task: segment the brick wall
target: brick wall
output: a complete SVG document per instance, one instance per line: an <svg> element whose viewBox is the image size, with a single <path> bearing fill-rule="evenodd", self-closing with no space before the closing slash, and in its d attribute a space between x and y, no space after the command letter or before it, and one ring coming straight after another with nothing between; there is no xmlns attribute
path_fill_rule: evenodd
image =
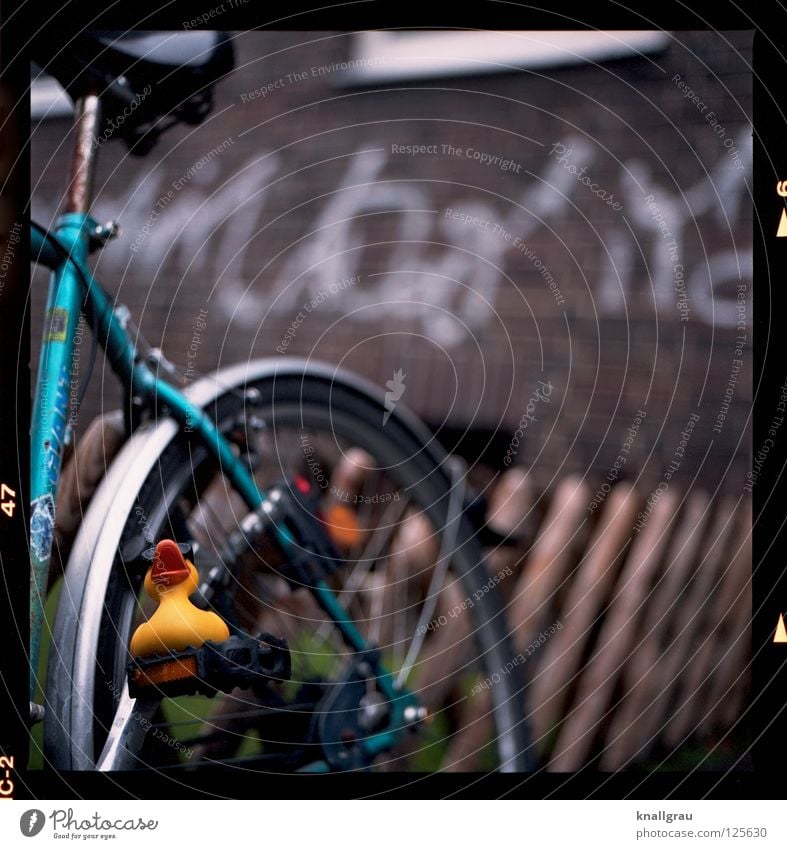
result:
<svg viewBox="0 0 787 849"><path fill-rule="evenodd" d="M514 431L535 397L516 461L531 464L542 483L575 470L600 483L610 471L640 410L646 413L628 449L626 472L643 470L650 486L659 483L692 414L700 416L673 478L740 491L749 465L748 418L751 399L751 213L750 206L750 34L684 33L661 54L588 66L349 88L327 67L353 58L353 37L332 34L246 33L237 39L238 70L218 87L216 109L203 127L173 129L146 160L128 157L121 143L105 144L98 171L95 216L119 218L124 233L96 261L97 274L133 313L147 338L176 362L202 372L251 357L308 355L345 365L382 386L400 368L405 375L403 400L436 427ZM50 221L63 189L63 141L68 121L42 122L33 135L34 217ZM99 409L116 406L117 391L109 373L97 368L82 411L82 427ZM33 317L40 316L46 278L34 277ZM540 380L552 388L547 401L536 393ZM429 151L410 156L402 147L425 145ZM263 97L249 94L282 80Z"/></svg>

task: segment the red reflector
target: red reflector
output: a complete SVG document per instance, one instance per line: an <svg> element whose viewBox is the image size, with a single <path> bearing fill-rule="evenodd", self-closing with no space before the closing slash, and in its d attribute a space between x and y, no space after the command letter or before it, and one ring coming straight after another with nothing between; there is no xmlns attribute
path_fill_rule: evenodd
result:
<svg viewBox="0 0 787 849"><path fill-rule="evenodd" d="M310 491L310 486L308 481L301 475L295 475L294 480L295 485L298 490L303 494L308 494Z"/></svg>

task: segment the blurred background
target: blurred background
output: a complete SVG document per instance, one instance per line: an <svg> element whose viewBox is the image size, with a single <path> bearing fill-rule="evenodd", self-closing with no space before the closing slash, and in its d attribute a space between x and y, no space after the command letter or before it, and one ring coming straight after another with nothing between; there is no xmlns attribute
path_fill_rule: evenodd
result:
<svg viewBox="0 0 787 849"><path fill-rule="evenodd" d="M121 234L96 258L95 273L189 381L222 366L262 356L313 357L358 372L382 389L393 379L407 404L470 463L475 481L488 483L504 473L537 542L512 554L522 588L531 588L549 563L549 582L539 589L554 615L526 631L530 641L584 599L581 645L568 658L555 635L549 645L570 687L540 728L557 768L577 768L593 753L552 731L594 690L599 647L635 636L646 620L660 640L654 654L623 670L621 657L600 705L572 720L598 729L596 751L621 705L669 646L701 650L705 670L672 666L674 685L660 704L665 717L684 704L679 727L652 727L646 753L634 746L605 762L611 768L649 755L660 732L673 758L654 761L669 766L737 764L748 629L749 523L746 511L751 399L751 33L479 33L475 32L297 33L267 31L236 35L237 71L217 86L215 110L201 127L178 126L145 158L132 157L118 140L102 144L93 217L120 220ZM53 223L64 190L63 151L70 149L68 108L48 79L34 85L32 154L33 218ZM98 368L85 395L76 430L118 404L119 390L110 372ZM590 562L605 579L590 603L570 581ZM697 699L701 684L728 706L709 720ZM33 322L43 311L46 276L38 273L32 291ZM617 631L604 632L606 617L624 595L627 614ZM573 499L582 506L556 530L552 509ZM573 540L558 565L545 535ZM654 703L652 695L628 707L627 728ZM668 621L667 614L691 587L685 613ZM661 530L644 549L640 532L647 524ZM672 574L670 587L638 617L640 601L655 598ZM563 649L578 642L568 627L560 630Z"/></svg>
<svg viewBox="0 0 787 849"><path fill-rule="evenodd" d="M217 107L202 127L176 127L147 158L130 157L121 141L104 144L99 162L94 216L119 219L123 234L98 257L96 272L135 317L147 339L176 363L200 372L250 357L275 355L300 311L326 289L286 346L286 356L309 355L358 371L382 387L398 368L406 375L403 401L435 427L503 432L491 444L491 463L500 463L539 380L550 381L555 391L531 421L517 459L546 481L569 471L606 476L639 409L646 412L627 463L656 485L691 412L700 413L697 429L709 451L689 451L677 476L709 487L741 488L750 463L745 441L752 391L747 358L729 399L725 399L738 334L738 285L745 285L743 323L751 326L751 211L747 196L751 157L750 34L647 34L648 44L580 62L580 44L541 50L532 70L512 70L524 35L466 34L478 40L477 58L441 71L425 58L420 76L417 56L399 69L360 34L266 32L237 36L237 70L217 88ZM51 222L64 190L62 164L52 158L67 144L68 117L42 120L33 134L33 216ZM83 426L113 396L111 377L96 374L79 419ZM586 176L622 208L617 210L569 171L568 164ZM46 295L43 275L33 290L35 313ZM202 310L205 324L195 356L191 341ZM416 144L439 150L415 155L393 151ZM713 432L724 400L730 400L720 433ZM490 224L475 224L446 215L449 210ZM334 294L329 286L359 278ZM711 112L725 136L707 120ZM706 110L684 93L689 88Z"/></svg>

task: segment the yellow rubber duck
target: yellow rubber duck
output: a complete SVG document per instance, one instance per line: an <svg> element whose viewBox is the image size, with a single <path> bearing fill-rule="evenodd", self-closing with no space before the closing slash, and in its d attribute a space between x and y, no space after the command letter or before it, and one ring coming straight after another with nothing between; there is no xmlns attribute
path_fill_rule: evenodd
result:
<svg viewBox="0 0 787 849"><path fill-rule="evenodd" d="M162 539L157 545L153 564L146 575L144 585L149 596L159 602L158 607L148 621L140 625L133 634L130 647L132 656L143 657L201 646L207 641L222 642L229 639L229 630L225 622L215 613L201 610L190 602L189 597L198 589L198 573L195 566L183 556L176 542Z"/></svg>

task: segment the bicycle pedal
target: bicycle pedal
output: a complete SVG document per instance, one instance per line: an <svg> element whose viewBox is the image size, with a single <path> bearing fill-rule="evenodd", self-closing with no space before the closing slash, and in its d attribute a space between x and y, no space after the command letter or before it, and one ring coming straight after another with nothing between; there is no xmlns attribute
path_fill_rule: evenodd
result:
<svg viewBox="0 0 787 849"><path fill-rule="evenodd" d="M291 677L291 657L286 641L267 634L261 634L256 638L243 638L234 636L221 643L207 642L201 646L143 658L135 658L127 665L129 693L133 698L153 695L165 697L200 694L213 697L219 691L228 693L237 688L247 688L273 681L285 681Z"/></svg>

